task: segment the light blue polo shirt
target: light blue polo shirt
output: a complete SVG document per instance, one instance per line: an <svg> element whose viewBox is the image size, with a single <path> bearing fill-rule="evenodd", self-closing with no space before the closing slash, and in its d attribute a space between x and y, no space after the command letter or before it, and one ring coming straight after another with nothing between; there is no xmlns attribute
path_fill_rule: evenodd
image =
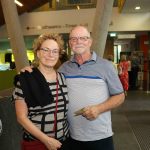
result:
<svg viewBox="0 0 150 150"><path fill-rule="evenodd" d="M59 70L59 72L61 72L65 75L66 81L68 88L69 104L68 115L68 119L70 127L70 134L73 139L81 141L93 141L103 139L109 137L113 135L112 129L111 118L111 112L109 111L103 113L99 115L99 116L96 120L90 121L85 118L81 116L74 116L74 112L82 108L87 106L94 105L102 103L107 100L110 96L115 95L122 93L123 93L123 90L122 85L119 79L115 69L111 62L108 61L97 56L95 52L92 53L92 58L88 61L81 65L77 64L74 58L71 58L71 61L69 61L63 64Z"/></svg>

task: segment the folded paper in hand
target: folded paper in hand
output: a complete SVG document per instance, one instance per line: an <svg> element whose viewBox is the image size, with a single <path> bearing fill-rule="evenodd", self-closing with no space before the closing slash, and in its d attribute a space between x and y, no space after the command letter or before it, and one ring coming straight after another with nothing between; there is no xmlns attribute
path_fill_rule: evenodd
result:
<svg viewBox="0 0 150 150"><path fill-rule="evenodd" d="M84 110L84 108L83 108L79 110L74 112L74 116L78 116L83 114Z"/></svg>

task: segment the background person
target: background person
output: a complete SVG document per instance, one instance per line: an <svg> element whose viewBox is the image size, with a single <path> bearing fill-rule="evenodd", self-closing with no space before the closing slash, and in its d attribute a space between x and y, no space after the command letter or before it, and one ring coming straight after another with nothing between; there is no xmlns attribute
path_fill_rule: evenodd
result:
<svg viewBox="0 0 150 150"><path fill-rule="evenodd" d="M121 55L120 61L118 65L118 71L119 77L124 89L125 94L127 95L127 93L129 86L129 77L128 73L129 63L126 58L126 55Z"/></svg>
<svg viewBox="0 0 150 150"><path fill-rule="evenodd" d="M130 90L131 82L131 55L129 55L128 57L127 55L127 60L129 65L128 70L129 82L129 88Z"/></svg>
<svg viewBox="0 0 150 150"><path fill-rule="evenodd" d="M2 133L2 122L0 118L0 137Z"/></svg>
<svg viewBox="0 0 150 150"><path fill-rule="evenodd" d="M64 62L68 61L68 59L69 59L67 54L65 50L61 50L63 51L60 53L60 56L58 61L55 66L56 71Z"/></svg>
<svg viewBox="0 0 150 150"><path fill-rule="evenodd" d="M108 55L107 58L110 62L112 62L113 65L117 72L118 74L118 70L117 65L118 64L114 63L114 59L113 55Z"/></svg>
<svg viewBox="0 0 150 150"><path fill-rule="evenodd" d="M137 81L138 73L139 69L140 61L138 57L138 55L136 51L133 51L131 54L131 91L132 89L135 90L137 89Z"/></svg>
<svg viewBox="0 0 150 150"><path fill-rule="evenodd" d="M66 140L68 136L68 129L67 116L68 104L67 89L65 81L63 74L59 73L55 71L54 67L58 60L60 51L63 49L63 41L59 35L43 34L37 40L34 44L34 48L36 59L38 63L37 68L33 68L33 71L30 73L26 71L22 73L16 77L17 82L16 87L13 94L13 98L15 99L15 105L17 118L19 123L23 126L24 130L23 135L22 150L71 150L66 146L68 146Z"/></svg>

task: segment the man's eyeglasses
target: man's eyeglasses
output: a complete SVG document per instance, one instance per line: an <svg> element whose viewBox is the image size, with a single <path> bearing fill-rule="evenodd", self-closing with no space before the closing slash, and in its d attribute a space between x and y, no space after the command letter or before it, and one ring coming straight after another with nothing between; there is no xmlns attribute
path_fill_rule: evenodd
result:
<svg viewBox="0 0 150 150"><path fill-rule="evenodd" d="M52 50L46 47L45 48L41 48L39 49L46 53L51 53L55 56L58 56L59 52L59 49L54 49Z"/></svg>
<svg viewBox="0 0 150 150"><path fill-rule="evenodd" d="M83 36L81 37L71 37L68 39L72 42L77 42L80 38L80 41L85 42L89 39L91 38L87 36Z"/></svg>

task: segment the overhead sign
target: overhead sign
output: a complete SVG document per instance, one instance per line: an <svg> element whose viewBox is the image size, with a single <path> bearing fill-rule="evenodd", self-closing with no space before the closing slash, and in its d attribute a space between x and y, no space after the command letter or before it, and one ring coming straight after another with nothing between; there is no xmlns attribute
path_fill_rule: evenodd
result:
<svg viewBox="0 0 150 150"><path fill-rule="evenodd" d="M117 35L118 39L134 39L135 38L135 34L119 34Z"/></svg>

